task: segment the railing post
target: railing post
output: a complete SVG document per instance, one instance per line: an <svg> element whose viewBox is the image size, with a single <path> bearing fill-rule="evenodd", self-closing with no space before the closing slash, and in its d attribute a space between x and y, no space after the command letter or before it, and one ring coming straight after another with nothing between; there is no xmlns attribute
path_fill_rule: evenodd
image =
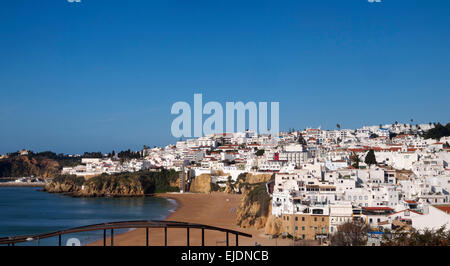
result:
<svg viewBox="0 0 450 266"><path fill-rule="evenodd" d="M146 231L146 240L145 242L146 246L150 246L150 229L153 226L160 228L164 228L164 245L168 247L168 227L186 228L186 246L190 246L190 228L201 229L201 246L205 246L205 229L221 231L226 233L226 246L230 246L230 234L235 236L235 245L239 247L239 234L247 237L251 237L251 235L221 228L210 227L206 225L177 222L170 223L158 221L160 224L144 224L140 221L138 227L145 227ZM107 230L110 229L110 246L114 246L114 229L115 223L111 224L105 224L100 228L91 228L94 226L87 226L81 229L75 228L77 233L91 230L103 230L103 246L107 246ZM43 238L58 236L58 246L62 246L62 235L68 233L72 233L73 229L71 229L64 231L58 231L46 234L30 236L27 240L37 240L38 247L40 244L40 237L43 236ZM120 222L120 228L126 228L126 226L135 227L135 223L129 222ZM9 246L15 246L15 237L9 237L5 244ZM17 241L22 241L22 237Z"/></svg>
<svg viewBox="0 0 450 266"><path fill-rule="evenodd" d="M167 227L164 227L165 241L165 246L167 246Z"/></svg>
<svg viewBox="0 0 450 266"><path fill-rule="evenodd" d="M190 228L189 227L185 228L187 229L187 246L191 245L190 244Z"/></svg>
<svg viewBox="0 0 450 266"><path fill-rule="evenodd" d="M204 240L204 234L205 230L202 226L202 232L201 230L202 236L201 235L202 241L202 246L204 246L205 245Z"/></svg>
<svg viewBox="0 0 450 266"><path fill-rule="evenodd" d="M111 242L111 246L113 246L114 242L114 230L112 227L111 232L111 240L110 238Z"/></svg>
<svg viewBox="0 0 450 266"><path fill-rule="evenodd" d="M148 248L149 244L149 229L150 228L146 227L146 245Z"/></svg>

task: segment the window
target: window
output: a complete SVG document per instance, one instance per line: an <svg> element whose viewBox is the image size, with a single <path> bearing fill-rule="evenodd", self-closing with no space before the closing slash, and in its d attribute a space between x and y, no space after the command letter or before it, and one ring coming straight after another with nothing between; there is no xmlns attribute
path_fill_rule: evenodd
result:
<svg viewBox="0 0 450 266"><path fill-rule="evenodd" d="M295 217L295 221L298 221L298 217Z"/></svg>
<svg viewBox="0 0 450 266"><path fill-rule="evenodd" d="M312 212L314 214L323 214L323 210L321 209L313 209Z"/></svg>
<svg viewBox="0 0 450 266"><path fill-rule="evenodd" d="M317 217L314 217L314 221L317 221Z"/></svg>
<svg viewBox="0 0 450 266"><path fill-rule="evenodd" d="M302 228L303 232L305 229L305 227L303 225Z"/></svg>
<svg viewBox="0 0 450 266"><path fill-rule="evenodd" d="M302 221L305 221L305 217L302 217Z"/></svg>
<svg viewBox="0 0 450 266"><path fill-rule="evenodd" d="M324 222L324 218L322 216L322 222Z"/></svg>

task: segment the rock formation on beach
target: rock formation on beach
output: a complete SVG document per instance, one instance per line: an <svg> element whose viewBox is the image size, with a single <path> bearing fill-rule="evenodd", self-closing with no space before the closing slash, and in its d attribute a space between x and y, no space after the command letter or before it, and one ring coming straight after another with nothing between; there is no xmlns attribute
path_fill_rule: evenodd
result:
<svg viewBox="0 0 450 266"><path fill-rule="evenodd" d="M192 180L189 191L191 192L202 193L207 193L211 192L211 175L207 174L202 174L198 176L197 176L194 178Z"/></svg>
<svg viewBox="0 0 450 266"><path fill-rule="evenodd" d="M137 178L125 180L118 180L113 178L107 181L102 180L100 181L92 177L91 179L82 181L82 183L78 183L71 179L66 179L63 181L54 181L46 185L45 190L51 193L65 193L77 197L96 197L111 196L115 197L120 196L143 196L145 193L142 185Z"/></svg>
<svg viewBox="0 0 450 266"><path fill-rule="evenodd" d="M271 211L271 198L267 191L266 184L272 177L272 174L261 174L257 175L247 174L238 178L239 190L242 191L243 195L241 202L237 211L237 224L244 228L252 227L256 229L265 229L265 231L275 235L279 230L279 223L276 218L275 218L270 215Z"/></svg>
<svg viewBox="0 0 450 266"><path fill-rule="evenodd" d="M271 206L270 204L269 212L265 225L264 232L265 230L265 234L273 235L277 235L281 233L282 228L282 222L281 218L276 217L271 215Z"/></svg>
<svg viewBox="0 0 450 266"><path fill-rule="evenodd" d="M249 188L249 185L251 185L266 182L271 179L272 175L273 174L260 174L244 173L239 175L234 185L234 186L238 192L239 193L243 193L244 195L245 190Z"/></svg>

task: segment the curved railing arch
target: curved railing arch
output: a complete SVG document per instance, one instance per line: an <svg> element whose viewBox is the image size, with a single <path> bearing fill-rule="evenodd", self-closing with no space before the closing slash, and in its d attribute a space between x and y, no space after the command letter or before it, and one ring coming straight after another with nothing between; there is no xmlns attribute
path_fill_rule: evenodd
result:
<svg viewBox="0 0 450 266"><path fill-rule="evenodd" d="M186 228L186 245L190 246L190 229L201 229L202 233L202 247L205 243L204 238L205 234L205 230L220 231L226 233L226 245L229 246L229 234L235 235L235 245L238 246L238 237L240 236L252 238L252 235L237 231L223 228L200 224L172 221L148 220L140 220L136 221L126 221L103 223L79 227L47 233L29 235L6 237L0 238L0 245L14 246L16 243L20 243L49 238L58 236L58 245L62 246L62 235L83 232L103 230L103 245L106 246L107 230L110 230L110 245L114 246L114 229L139 228L146 228L146 246L149 246L149 228L164 228L164 242L167 247L167 232L168 228Z"/></svg>

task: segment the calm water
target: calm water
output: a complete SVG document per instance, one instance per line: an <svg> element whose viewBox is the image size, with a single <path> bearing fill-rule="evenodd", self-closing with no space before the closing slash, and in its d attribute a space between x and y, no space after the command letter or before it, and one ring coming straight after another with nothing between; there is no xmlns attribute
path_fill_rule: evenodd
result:
<svg viewBox="0 0 450 266"><path fill-rule="evenodd" d="M52 194L39 191L39 188L23 187L0 187L0 237L50 232L74 227L106 222L130 220L140 220L163 219L177 206L174 202L166 199L149 197L129 198L74 198L57 194ZM103 237L103 231L87 232L63 236L63 245L69 238L76 237L84 244L97 240ZM25 245L57 245L58 241L57 237L28 243Z"/></svg>

